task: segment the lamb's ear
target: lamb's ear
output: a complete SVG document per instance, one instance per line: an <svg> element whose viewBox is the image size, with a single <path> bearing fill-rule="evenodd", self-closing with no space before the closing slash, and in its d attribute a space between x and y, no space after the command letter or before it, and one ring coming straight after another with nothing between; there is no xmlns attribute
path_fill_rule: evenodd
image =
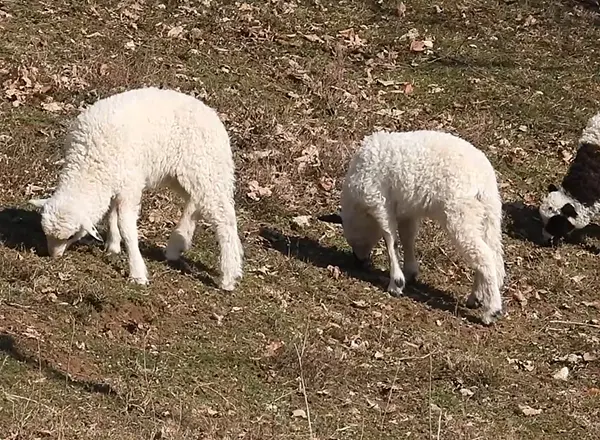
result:
<svg viewBox="0 0 600 440"><path fill-rule="evenodd" d="M573 205L569 203L566 203L561 209L561 213L567 217L571 218L575 218L577 217L577 213Z"/></svg>
<svg viewBox="0 0 600 440"><path fill-rule="evenodd" d="M548 192L553 192L558 191L558 187L554 184L553 183L549 184L548 188Z"/></svg>
<svg viewBox="0 0 600 440"><path fill-rule="evenodd" d="M103 239L95 227L96 226L92 226L88 228L86 228L86 232L91 236L97 240L103 243L104 242Z"/></svg>
<svg viewBox="0 0 600 440"><path fill-rule="evenodd" d="M47 198L43 198L45 199L30 199L28 202L28 203L37 208L42 208L46 203L49 199Z"/></svg>
<svg viewBox="0 0 600 440"><path fill-rule="evenodd" d="M337 213L335 214L331 214L323 215L318 217L318 220L331 223L338 224L342 224L342 219L341 214Z"/></svg>

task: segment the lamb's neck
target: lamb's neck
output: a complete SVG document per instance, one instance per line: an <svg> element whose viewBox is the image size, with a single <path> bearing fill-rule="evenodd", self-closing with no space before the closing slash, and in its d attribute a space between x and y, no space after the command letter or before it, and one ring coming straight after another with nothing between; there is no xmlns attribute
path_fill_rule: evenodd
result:
<svg viewBox="0 0 600 440"><path fill-rule="evenodd" d="M68 203L77 207L81 212L85 212L89 220L94 224L101 220L108 209L113 195L111 189L104 186L95 181L88 180L81 178L77 179L70 177L61 179L54 195L64 203Z"/></svg>

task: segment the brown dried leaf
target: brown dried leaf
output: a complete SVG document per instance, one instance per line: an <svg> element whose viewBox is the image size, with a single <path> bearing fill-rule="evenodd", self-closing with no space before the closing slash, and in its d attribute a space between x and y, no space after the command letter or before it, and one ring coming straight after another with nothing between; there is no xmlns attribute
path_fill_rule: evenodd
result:
<svg viewBox="0 0 600 440"><path fill-rule="evenodd" d="M420 40L415 40L411 42L410 47L410 51L415 52L421 52L425 50L425 46L424 41Z"/></svg>
<svg viewBox="0 0 600 440"><path fill-rule="evenodd" d="M247 196L253 200L258 201L264 197L268 197L272 195L272 190L269 188L260 186L260 184L255 180L248 182L249 193L248 191Z"/></svg>
<svg viewBox="0 0 600 440"><path fill-rule="evenodd" d="M338 32L338 35L344 37L344 40L349 47L354 48L366 45L366 40L360 38L356 33L353 28L349 28Z"/></svg>
<svg viewBox="0 0 600 440"><path fill-rule="evenodd" d="M542 409L535 409L527 405L519 405L519 408L523 414L527 416L531 416L538 415L542 413Z"/></svg>
<svg viewBox="0 0 600 440"><path fill-rule="evenodd" d="M570 152L566 150L564 150L562 151L563 161L568 165L573 157L573 154Z"/></svg>
<svg viewBox="0 0 600 440"><path fill-rule="evenodd" d="M358 300L352 302L353 305L358 308L363 309L368 307L368 303L366 301L362 300Z"/></svg>
<svg viewBox="0 0 600 440"><path fill-rule="evenodd" d="M175 26L170 29L167 34L167 37L172 38L181 38L184 33L184 27L180 25L179 26Z"/></svg>
<svg viewBox="0 0 600 440"><path fill-rule="evenodd" d="M415 52L422 52L428 49L432 49L433 47L433 42L430 40L415 40L411 42L410 47L410 51Z"/></svg>
<svg viewBox="0 0 600 440"><path fill-rule="evenodd" d="M306 168L306 166L310 164L314 167L320 166L319 151L316 146L312 145L303 150L300 157L295 158L295 161L299 163L298 166L298 171L301 172Z"/></svg>
<svg viewBox="0 0 600 440"><path fill-rule="evenodd" d="M302 36L309 41L313 42L317 42L324 43L324 40L318 36L314 34L308 34Z"/></svg>
<svg viewBox="0 0 600 440"><path fill-rule="evenodd" d="M283 341L271 341L265 348L265 352L263 356L264 357L274 357L278 350L279 350L285 345Z"/></svg>
<svg viewBox="0 0 600 440"><path fill-rule="evenodd" d="M333 278L337 280L340 277L341 273L341 272L338 266L328 265L327 268Z"/></svg>
<svg viewBox="0 0 600 440"><path fill-rule="evenodd" d="M527 299L522 291L518 290L515 290L513 294L513 298L519 302L519 303L522 307L526 305L527 303Z"/></svg>
<svg viewBox="0 0 600 440"><path fill-rule="evenodd" d="M396 9L397 15L402 18L403 17L405 16L406 11L406 7L404 3L403 2L399 2Z"/></svg>
<svg viewBox="0 0 600 440"><path fill-rule="evenodd" d="M527 27L531 26L537 23L537 19L536 19L531 15L529 15L526 19L524 23L524 26Z"/></svg>
<svg viewBox="0 0 600 440"><path fill-rule="evenodd" d="M45 110L52 113L59 112L63 111L65 109L65 105L64 103L53 101L49 101L51 102L43 102L41 103L41 107Z"/></svg>
<svg viewBox="0 0 600 440"><path fill-rule="evenodd" d="M326 191L331 191L335 186L335 179L328 176L322 176L319 181L321 187Z"/></svg>

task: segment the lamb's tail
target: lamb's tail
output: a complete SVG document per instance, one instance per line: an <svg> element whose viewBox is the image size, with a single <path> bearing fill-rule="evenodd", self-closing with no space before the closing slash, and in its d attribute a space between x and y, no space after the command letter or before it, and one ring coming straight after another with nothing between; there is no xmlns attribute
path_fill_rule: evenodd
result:
<svg viewBox="0 0 600 440"><path fill-rule="evenodd" d="M495 178L494 181L479 193L479 199L484 206L483 227L484 240L494 253L496 261L496 273L499 289L503 288L505 277L504 255L502 241L502 203Z"/></svg>

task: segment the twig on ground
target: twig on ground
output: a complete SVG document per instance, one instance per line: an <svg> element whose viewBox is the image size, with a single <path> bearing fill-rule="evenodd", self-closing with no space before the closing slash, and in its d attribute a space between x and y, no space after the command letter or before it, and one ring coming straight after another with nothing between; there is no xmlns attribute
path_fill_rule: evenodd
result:
<svg viewBox="0 0 600 440"><path fill-rule="evenodd" d="M309 436L310 440L314 439L311 418L309 405L307 396L306 392L306 388L304 379L302 359L306 347L307 337L307 331L305 331L303 343L301 352L298 348L298 346L294 343L295 348L299 364L300 372L300 378L301 386L305 404L307 418L308 422Z"/></svg>
<svg viewBox="0 0 600 440"><path fill-rule="evenodd" d="M433 358L429 357L429 392L428 396L429 406L429 437L431 440L432 436L432 418L431 420L432 412L432 400L431 402L432 396L432 359Z"/></svg>
<svg viewBox="0 0 600 440"><path fill-rule="evenodd" d="M593 328L600 329L600 325L596 324L587 323L572 321L555 320L551 320L550 323L559 324L582 326Z"/></svg>
<svg viewBox="0 0 600 440"><path fill-rule="evenodd" d="M386 404L386 406L382 414L382 417L380 425L380 430L383 430L384 422L385 424L385 417L390 404L393 391L398 375L401 361L399 361L401 360L397 361L397 366L394 378L391 385Z"/></svg>
<svg viewBox="0 0 600 440"><path fill-rule="evenodd" d="M65 388L67 387L70 379L70 362L73 349L74 338L75 330L75 320L73 316L71 316L72 328L72 332L70 344L69 348L69 352L67 360L66 372L65 377Z"/></svg>

